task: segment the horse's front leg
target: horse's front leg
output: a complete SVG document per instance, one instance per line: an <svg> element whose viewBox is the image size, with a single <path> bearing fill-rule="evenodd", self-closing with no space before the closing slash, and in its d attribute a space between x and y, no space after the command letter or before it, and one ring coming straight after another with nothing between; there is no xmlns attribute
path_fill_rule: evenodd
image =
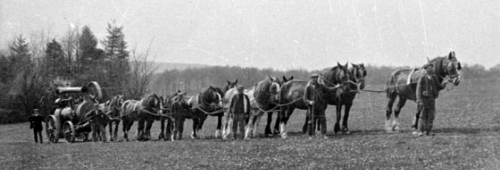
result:
<svg viewBox="0 0 500 170"><path fill-rule="evenodd" d="M165 133L165 118L160 118L160 133L158 137L159 140L163 139L166 140Z"/></svg>
<svg viewBox="0 0 500 170"><path fill-rule="evenodd" d="M338 102L336 106L336 119L334 127L334 134L338 134L341 131L340 126L341 112L342 106L340 102ZM314 114L313 112L312 114Z"/></svg>
<svg viewBox="0 0 500 170"><path fill-rule="evenodd" d="M223 114L222 116L222 114L217 116L218 121L217 126L215 133L215 138L219 138L217 137L221 136L222 119Z"/></svg>
<svg viewBox="0 0 500 170"><path fill-rule="evenodd" d="M139 120L138 118L138 126L136 135L136 139L139 141L141 141L143 139L144 131L143 132L144 128L145 120L144 121L141 117Z"/></svg>
<svg viewBox="0 0 500 170"><path fill-rule="evenodd" d="M348 126L348 123L349 113L352 106L352 103L349 103L345 105L345 109L344 114L342 125L342 129L341 129L343 133L347 134L351 134L350 133Z"/></svg>

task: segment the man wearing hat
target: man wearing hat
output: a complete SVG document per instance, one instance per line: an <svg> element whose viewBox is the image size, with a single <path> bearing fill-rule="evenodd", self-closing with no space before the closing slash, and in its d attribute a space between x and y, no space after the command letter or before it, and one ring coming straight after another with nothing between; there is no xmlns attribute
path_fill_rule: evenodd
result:
<svg viewBox="0 0 500 170"><path fill-rule="evenodd" d="M417 136L430 135L430 131L432 130L434 118L435 118L435 100L438 96L439 90L445 88L447 81L440 83L437 78L433 73L433 63L427 63L421 68L425 69L422 76L417 80L416 94L418 111L416 112L419 116L417 126L418 126L417 130L413 134Z"/></svg>
<svg viewBox="0 0 500 170"><path fill-rule="evenodd" d="M28 119L30 123L30 128L33 129L34 135L34 139L37 144L38 142L38 136L40 140L40 143L43 143L43 139L42 134L43 129L42 122L44 122L44 119L42 115L40 114L38 109L34 109L34 113L30 116L29 117Z"/></svg>
<svg viewBox="0 0 500 170"><path fill-rule="evenodd" d="M311 75L311 81L306 85L304 93L303 100L308 106L308 132L310 139L312 136L316 128L315 125L317 121L319 125L321 133L325 139L327 138L326 134L327 128L325 114L325 110L327 105L327 101L325 99L325 95L329 93L333 90L339 90L340 85L336 85L335 87L326 87L325 85L318 83L319 74L315 73Z"/></svg>
<svg viewBox="0 0 500 170"><path fill-rule="evenodd" d="M91 125L92 137L93 142L99 141L106 142L107 140L105 129L105 127L108 123L110 119L110 117L102 112L99 108L99 104L95 102L94 106L94 110L90 111L90 113L88 113L86 117L90 119L89 121Z"/></svg>
<svg viewBox="0 0 500 170"><path fill-rule="evenodd" d="M228 121L230 121L234 120L232 126L233 136L236 140L237 136L237 128L239 127L240 134L242 139L244 138L245 124L247 122L245 122L250 113L250 102L248 96L243 93L244 91L244 87L242 86L238 86L237 89L237 94L232 97L229 108L230 108L229 116Z"/></svg>

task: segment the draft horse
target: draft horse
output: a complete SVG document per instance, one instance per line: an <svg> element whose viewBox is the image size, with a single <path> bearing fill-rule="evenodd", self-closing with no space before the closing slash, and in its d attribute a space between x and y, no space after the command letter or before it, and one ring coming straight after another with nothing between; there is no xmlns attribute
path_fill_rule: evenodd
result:
<svg viewBox="0 0 500 170"><path fill-rule="evenodd" d="M398 119L399 115L407 100L416 101L416 83L419 77L423 76L424 69L415 69L403 68L395 71L391 74L390 78L387 83L385 90L387 94L388 103L386 109L386 121L385 128L387 132L399 131L400 130ZM461 64L457 59L453 50L446 56L436 57L428 62L433 64L433 72L437 77L439 82L441 83L445 81L445 77L448 77L450 82L454 83L454 86L458 86L460 82L460 76ZM392 107L395 101L399 96L399 100L394 111L394 118L391 123ZM419 115L417 113L414 118L413 123L411 127L416 129ZM439 91L445 88L438 88Z"/></svg>
<svg viewBox="0 0 500 170"><path fill-rule="evenodd" d="M121 115L123 123L123 127L124 139L128 142L128 132L133 124L136 119L138 121L137 140L141 141L142 140L147 140L151 139L150 130L155 119L162 116L158 112L160 109L160 102L159 97L155 94L151 94L143 98L139 101L135 100L128 100L124 102L121 108Z"/></svg>

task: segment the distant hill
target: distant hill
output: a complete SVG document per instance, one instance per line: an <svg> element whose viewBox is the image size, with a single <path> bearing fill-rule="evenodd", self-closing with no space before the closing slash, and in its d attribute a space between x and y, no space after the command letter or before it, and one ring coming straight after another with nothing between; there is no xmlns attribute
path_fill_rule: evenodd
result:
<svg viewBox="0 0 500 170"><path fill-rule="evenodd" d="M174 70L172 69L183 70L189 68L198 68L207 67L210 65L200 64L194 64L180 63L176 63L158 62L153 62L153 67L157 67L156 73L161 73L166 70Z"/></svg>

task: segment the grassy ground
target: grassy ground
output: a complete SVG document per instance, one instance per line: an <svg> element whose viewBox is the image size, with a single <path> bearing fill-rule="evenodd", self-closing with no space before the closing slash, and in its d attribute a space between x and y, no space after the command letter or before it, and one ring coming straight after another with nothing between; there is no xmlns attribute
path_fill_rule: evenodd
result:
<svg viewBox="0 0 500 170"><path fill-rule="evenodd" d="M500 169L500 118L499 114L500 104L500 90L487 85L497 85L499 80L479 80L465 81L450 91L442 91L437 103L437 114L435 124L436 136L418 137L412 136L409 127L417 105L410 100L403 110L400 117L402 128L401 133L388 134L383 131L385 116L385 94L363 93L357 98L350 117L350 129L354 132L350 135L331 135L334 120L333 113L334 109L330 106L327 112L330 139L315 138L309 141L307 136L299 133L304 119L304 111L295 111L288 129L290 133L289 138L283 139L276 137L267 138L263 137L249 140L233 140L225 141L213 138L216 120L214 117L209 118L204 128L207 139L197 140L188 139L192 124L187 120L184 134L185 140L173 142L157 141L140 142L136 141L127 142L105 143L80 142L68 144L62 139L58 144L34 144L28 123L4 125L0 125L0 163L3 169L220 169L234 169L238 168L253 169L304 169L308 168L321 169L481 169ZM159 123L155 122L153 134L155 140L157 136ZM367 86L367 89L382 89L382 86ZM260 124L265 124L265 117ZM132 135L136 135L133 127ZM263 126L259 131L263 134ZM122 139L122 132L118 134Z"/></svg>

